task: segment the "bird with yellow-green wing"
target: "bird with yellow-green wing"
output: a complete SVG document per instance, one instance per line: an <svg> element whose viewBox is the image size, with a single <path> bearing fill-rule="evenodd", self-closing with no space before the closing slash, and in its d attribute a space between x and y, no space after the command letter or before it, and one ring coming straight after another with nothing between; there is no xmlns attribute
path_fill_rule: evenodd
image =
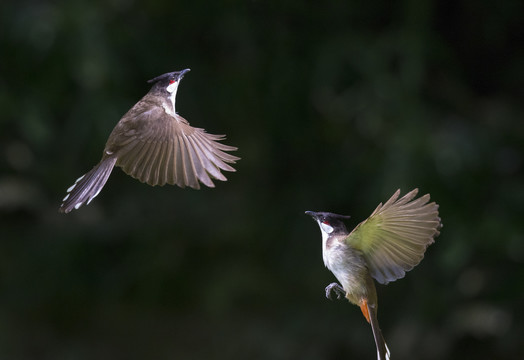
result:
<svg viewBox="0 0 524 360"><path fill-rule="evenodd" d="M421 261L428 246L433 243L442 226L437 204L430 201L429 193L416 199L418 189L414 189L399 199L400 189L384 204L380 203L369 218L357 225L350 234L343 221L350 217L327 212L306 211L318 224L321 230L324 265L333 273L341 284L333 283L326 287L326 296L329 297L333 291L339 296L343 295L351 302L359 306L366 319L371 325L375 340L379 360L390 359L390 353L382 335L377 318L378 305L374 279L383 285L401 278Z"/></svg>

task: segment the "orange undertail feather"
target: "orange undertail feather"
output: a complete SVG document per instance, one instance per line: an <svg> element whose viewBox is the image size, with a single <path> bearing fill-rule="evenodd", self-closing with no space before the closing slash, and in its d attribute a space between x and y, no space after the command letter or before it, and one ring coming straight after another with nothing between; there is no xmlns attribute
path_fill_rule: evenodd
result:
<svg viewBox="0 0 524 360"><path fill-rule="evenodd" d="M360 303L359 305L362 312L368 323L370 323L370 317L368 307L368 303L366 299L363 299Z"/></svg>

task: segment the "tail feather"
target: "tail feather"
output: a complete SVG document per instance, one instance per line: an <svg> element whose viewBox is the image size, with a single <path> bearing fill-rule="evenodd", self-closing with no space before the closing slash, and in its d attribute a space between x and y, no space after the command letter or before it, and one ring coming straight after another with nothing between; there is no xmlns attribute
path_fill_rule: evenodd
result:
<svg viewBox="0 0 524 360"><path fill-rule="evenodd" d="M116 157L110 157L103 160L90 171L76 180L75 184L70 187L67 191L68 193L64 199L62 204L58 210L63 213L68 213L74 209L77 209L85 204L89 204L100 192L107 181L117 160Z"/></svg>
<svg viewBox="0 0 524 360"><path fill-rule="evenodd" d="M367 309L369 314L369 318L373 333L376 345L377 351L377 360L390 360L390 353L389 349L386 344L378 323L376 305L371 305L366 303Z"/></svg>

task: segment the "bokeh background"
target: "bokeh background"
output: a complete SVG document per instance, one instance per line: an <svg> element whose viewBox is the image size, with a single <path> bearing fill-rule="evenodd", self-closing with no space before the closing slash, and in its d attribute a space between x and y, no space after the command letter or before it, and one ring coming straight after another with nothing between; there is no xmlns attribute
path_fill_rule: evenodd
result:
<svg viewBox="0 0 524 360"><path fill-rule="evenodd" d="M352 215L348 227L354 227L399 188L406 192L416 187L439 203L444 229L420 265L403 279L385 286L378 285L381 327L395 359L524 359L524 145L524 2L517 0L495 1L242 1L25 0L0 2L0 359L374 359L376 354L371 330L357 308L344 301L328 301L323 288L335 278L322 264L320 229L303 211L323 210ZM228 174L229 181L198 191L170 186L150 188L116 169L101 194L90 205L66 215L56 212L68 186L99 161L107 136L121 116L150 89L145 81L165 72L191 67L178 92L177 111L194 125L228 137L225 143L239 147L237 172Z"/></svg>

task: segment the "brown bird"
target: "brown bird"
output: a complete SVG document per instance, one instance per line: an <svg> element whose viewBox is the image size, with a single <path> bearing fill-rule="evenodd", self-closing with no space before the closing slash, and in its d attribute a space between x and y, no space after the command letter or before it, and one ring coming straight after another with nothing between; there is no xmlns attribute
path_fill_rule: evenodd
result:
<svg viewBox="0 0 524 360"><path fill-rule="evenodd" d="M90 171L78 179L68 190L59 211L65 213L89 203L99 194L108 179L114 166L119 166L129 175L152 186L168 184L200 189L200 182L209 187L214 187L213 179L224 181L228 180L220 171L236 171L228 163L235 163L239 158L225 152L237 150L237 148L220 143L226 136L209 134L203 129L191 127L187 120L176 113L175 103L178 86L183 77L190 69L167 73L148 81L153 84L149 92L124 115L112 131L106 143L101 161Z"/></svg>
<svg viewBox="0 0 524 360"><path fill-rule="evenodd" d="M401 278L421 261L428 246L433 243L442 226L438 211L438 205L434 202L428 203L430 198L429 193L415 200L419 189L415 189L399 199L400 189L384 204L380 203L369 218L357 225L350 234L342 221L350 217L326 212L305 212L316 220L321 230L324 264L335 276L341 284L333 283L326 287L326 297L330 297L332 291L336 292L338 297L343 294L350 302L359 306L366 319L371 325L376 345L378 360L386 360L390 358L390 353L379 327L377 316L378 304L374 279L383 285Z"/></svg>

